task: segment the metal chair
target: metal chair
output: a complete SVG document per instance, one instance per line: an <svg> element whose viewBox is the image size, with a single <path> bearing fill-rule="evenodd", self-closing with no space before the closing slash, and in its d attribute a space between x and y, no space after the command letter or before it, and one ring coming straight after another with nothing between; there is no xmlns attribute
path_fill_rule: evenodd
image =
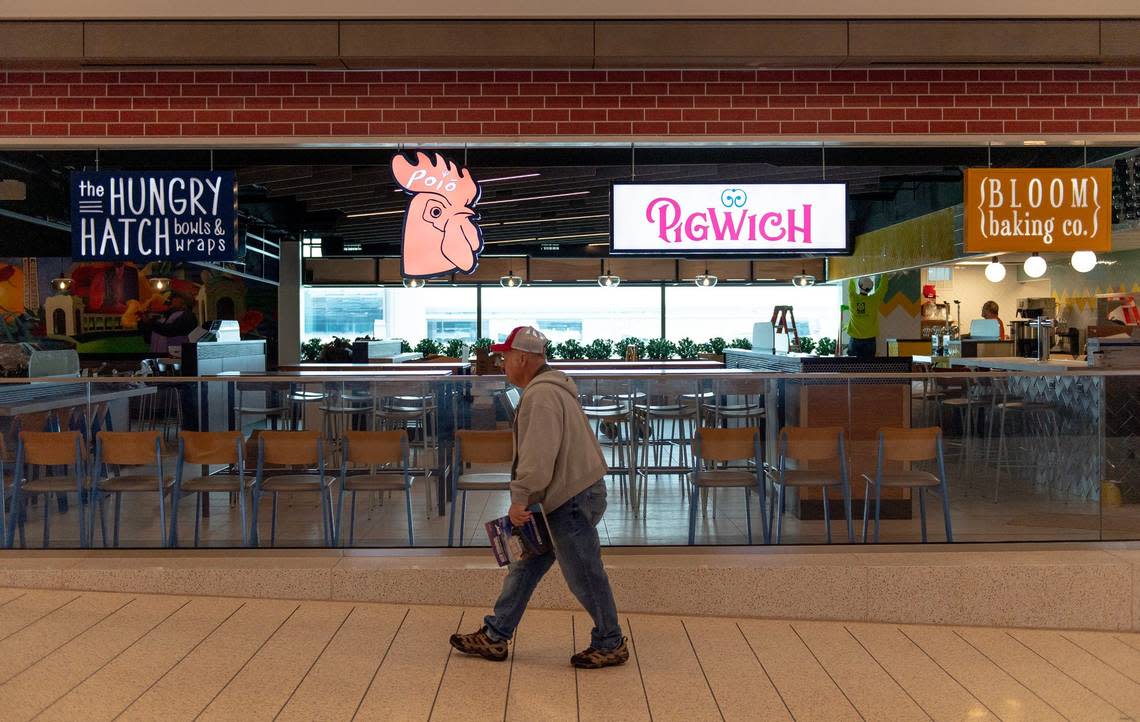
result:
<svg viewBox="0 0 1140 722"><path fill-rule="evenodd" d="M744 488L747 525L748 543L753 544L750 495L754 488L759 498L763 542L768 544L770 536L766 512L766 486L763 473L760 430L753 427L718 429L702 427L697 429L693 444L693 465L690 477L691 481L688 544L694 545L699 494L701 489ZM733 461L752 461L752 469L716 467L718 463L726 464ZM712 462L712 469L706 465L702 470L702 462Z"/></svg>
<svg viewBox="0 0 1140 722"><path fill-rule="evenodd" d="M94 472L92 488L90 534L94 542L94 517L97 508L104 546L107 542L103 497L108 494L114 494L115 507L114 513L113 547L119 545L122 493L152 493L157 491L159 496L159 523L164 547L167 543L166 495L171 491L172 481L166 478L163 471L161 437L157 431L126 432L101 431L97 433ZM119 466L146 467L152 465L157 469L157 474L136 473L124 475L117 474ZM114 475L107 470L108 465L115 467Z"/></svg>
<svg viewBox="0 0 1140 722"><path fill-rule="evenodd" d="M777 502L772 507L777 515L776 524L776 544L781 543L784 494L787 487L819 487L821 491L824 517L828 544L832 541L828 488L839 486L843 497L849 544L854 542L852 523L851 499L844 431L839 427L786 427L780 430L778 445L779 453L777 475L772 479L778 490ZM787 464L789 460L820 463L833 460L838 469L806 470L788 469Z"/></svg>
<svg viewBox="0 0 1140 722"><path fill-rule="evenodd" d="M515 449L512 431L483 431L461 430L456 433L451 478L451 490L452 502L449 521L448 545L453 546L456 505L460 505L460 547L463 543L466 499L468 491L509 491L511 473L463 473L470 464L493 465L511 465Z"/></svg>
<svg viewBox="0 0 1140 722"><path fill-rule="evenodd" d="M881 495L883 488L909 488L918 490L922 541L927 543L927 533L925 503L925 489L939 487L942 499L947 542L953 541L947 479L945 469L941 428L935 427L917 428L881 428L878 434L878 459L874 478L864 473L865 489L862 541L867 542L870 492L873 486L875 494L875 523L874 542L879 542ZM937 460L938 475L919 470L885 471L885 464L892 462L908 462Z"/></svg>
<svg viewBox="0 0 1140 722"><path fill-rule="evenodd" d="M169 546L178 547L178 507L183 494L195 494L194 546L199 547L204 494L211 492L227 492L238 496L242 544L246 545L248 541L246 503L246 484L244 470L244 438L240 432L194 432L182 431L179 436L177 463L172 494L172 504ZM210 474L184 479L184 464L228 466L232 473L220 474Z"/></svg>
<svg viewBox="0 0 1140 722"><path fill-rule="evenodd" d="M43 495L43 548L50 546L50 505L47 501L48 495L76 492L79 506L78 528L81 548L87 546L85 512L82 502L87 485L85 466L86 452L83 437L77 431L59 432L39 432L23 431L18 434L11 499L11 512L5 535L5 546L10 549L14 542L14 535L18 527L21 548L25 547L24 521L26 496ZM50 471L56 467L73 468L71 473L51 475ZM49 475L35 476L31 467L46 467ZM3 498L3 462L0 458L0 498ZM0 512L0 530L4 529L4 515Z"/></svg>
<svg viewBox="0 0 1140 722"><path fill-rule="evenodd" d="M251 499L253 509L249 539L252 546L259 546L259 528L258 524L260 501L265 493L272 494L271 546L275 545L278 499L280 493L316 493L320 496L323 539L325 546L333 546L333 528L331 494L330 488L335 481L335 477L326 476L324 440L318 431L263 431L258 436L257 464ZM316 467L317 473L267 473L267 465L290 466Z"/></svg>
<svg viewBox="0 0 1140 722"><path fill-rule="evenodd" d="M405 431L347 431L341 439L341 463L339 489L337 500L334 539L336 544L340 546L343 498L346 492L351 492L349 536L348 541L350 547L354 542L356 499L358 491L403 491L405 496L408 541L409 547L414 545L411 492L414 479L410 472L410 458L408 437ZM349 475L349 465L362 464L370 467L366 474ZM377 466L390 468L376 469Z"/></svg>
<svg viewBox="0 0 1140 722"><path fill-rule="evenodd" d="M244 420L246 416L264 417L273 430L277 430L279 423L289 416L290 407L274 399L275 387L268 383L239 383L234 384L237 396L235 410L237 430L243 431L245 427ZM246 394L262 394L252 399Z"/></svg>

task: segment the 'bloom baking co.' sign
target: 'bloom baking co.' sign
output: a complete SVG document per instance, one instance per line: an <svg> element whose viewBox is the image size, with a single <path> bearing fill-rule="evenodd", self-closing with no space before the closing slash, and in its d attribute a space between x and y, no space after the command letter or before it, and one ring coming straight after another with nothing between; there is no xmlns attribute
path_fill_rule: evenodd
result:
<svg viewBox="0 0 1140 722"><path fill-rule="evenodd" d="M72 258L90 260L156 260L223 261L236 259L234 173L230 171L127 172L122 171L72 172L71 177Z"/></svg>
<svg viewBox="0 0 1140 722"><path fill-rule="evenodd" d="M737 253L783 255L849 253L846 205L846 185L841 183L801 184L615 184L613 188L612 233L611 252L664 254Z"/></svg>
<svg viewBox="0 0 1140 722"><path fill-rule="evenodd" d="M1111 200L1112 168L1051 169L1033 168L1016 169L970 168L965 173L965 249L967 253L988 252L1111 251Z"/></svg>

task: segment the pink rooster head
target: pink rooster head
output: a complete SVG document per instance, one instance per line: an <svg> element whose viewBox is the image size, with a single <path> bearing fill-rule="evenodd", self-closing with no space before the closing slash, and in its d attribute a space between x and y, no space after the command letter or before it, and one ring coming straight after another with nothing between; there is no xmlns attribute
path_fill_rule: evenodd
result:
<svg viewBox="0 0 1140 722"><path fill-rule="evenodd" d="M396 182L412 195L404 217L401 270L403 276L409 278L424 278L448 275L457 270L469 274L473 272L483 247L482 233L475 222L478 218L474 209L481 191L468 171L436 154L430 157L422 152L417 152L414 164L400 153L392 159L392 171Z"/></svg>

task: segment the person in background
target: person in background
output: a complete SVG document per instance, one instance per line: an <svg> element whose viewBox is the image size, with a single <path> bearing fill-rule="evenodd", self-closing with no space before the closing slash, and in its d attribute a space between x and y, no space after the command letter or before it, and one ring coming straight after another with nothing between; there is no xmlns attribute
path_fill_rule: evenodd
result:
<svg viewBox="0 0 1140 722"><path fill-rule="evenodd" d="M189 299L181 293L173 293L168 302L168 310L162 314L139 322L139 328L149 342L150 350L155 353L167 354L170 346L181 350L181 344L188 341L188 334L198 326L198 320L189 306Z"/></svg>
<svg viewBox="0 0 1140 722"><path fill-rule="evenodd" d="M999 306L995 301L989 300L983 304L981 311L981 315L983 319L994 320L998 322L1000 334L999 339L1003 341L1007 339L1005 327L1003 322L999 317Z"/></svg>
<svg viewBox="0 0 1140 722"><path fill-rule="evenodd" d="M449 644L459 651L494 661L507 660L509 644L537 585L557 560L567 585L594 621L590 646L569 659L576 668L598 668L624 664L629 658L612 591L601 557L600 542L596 528L606 508L605 475L608 469L598 441L579 405L576 385L566 374L548 367L545 354L548 339L532 326L515 327L504 343L491 345L491 352L503 353L503 368L509 384L525 389L514 420L515 453L511 471L509 516L512 524L520 527L532 518L531 504L542 503L553 543L551 552L512 562L492 614L485 617L483 627L472 633L451 635Z"/></svg>
<svg viewBox="0 0 1140 722"><path fill-rule="evenodd" d="M846 327L846 331L849 337L848 348L848 355L860 358L870 358L876 356L876 347L879 328L879 309L887 291L887 278L881 278L877 284L873 278L864 276L857 280L853 279L848 283L849 317Z"/></svg>

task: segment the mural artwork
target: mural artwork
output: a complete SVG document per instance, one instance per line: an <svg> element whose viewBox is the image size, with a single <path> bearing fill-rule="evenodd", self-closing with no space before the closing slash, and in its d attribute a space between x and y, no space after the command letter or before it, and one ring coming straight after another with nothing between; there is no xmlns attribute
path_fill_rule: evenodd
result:
<svg viewBox="0 0 1140 722"><path fill-rule="evenodd" d="M482 232L476 222L478 218L475 208L480 196L480 188L467 170L436 154L431 157L418 151L414 162L399 154L392 159L392 172L398 184L411 195L405 215L402 236L401 273L406 278L429 278L451 275L457 271L467 274L474 272L483 248Z"/></svg>

